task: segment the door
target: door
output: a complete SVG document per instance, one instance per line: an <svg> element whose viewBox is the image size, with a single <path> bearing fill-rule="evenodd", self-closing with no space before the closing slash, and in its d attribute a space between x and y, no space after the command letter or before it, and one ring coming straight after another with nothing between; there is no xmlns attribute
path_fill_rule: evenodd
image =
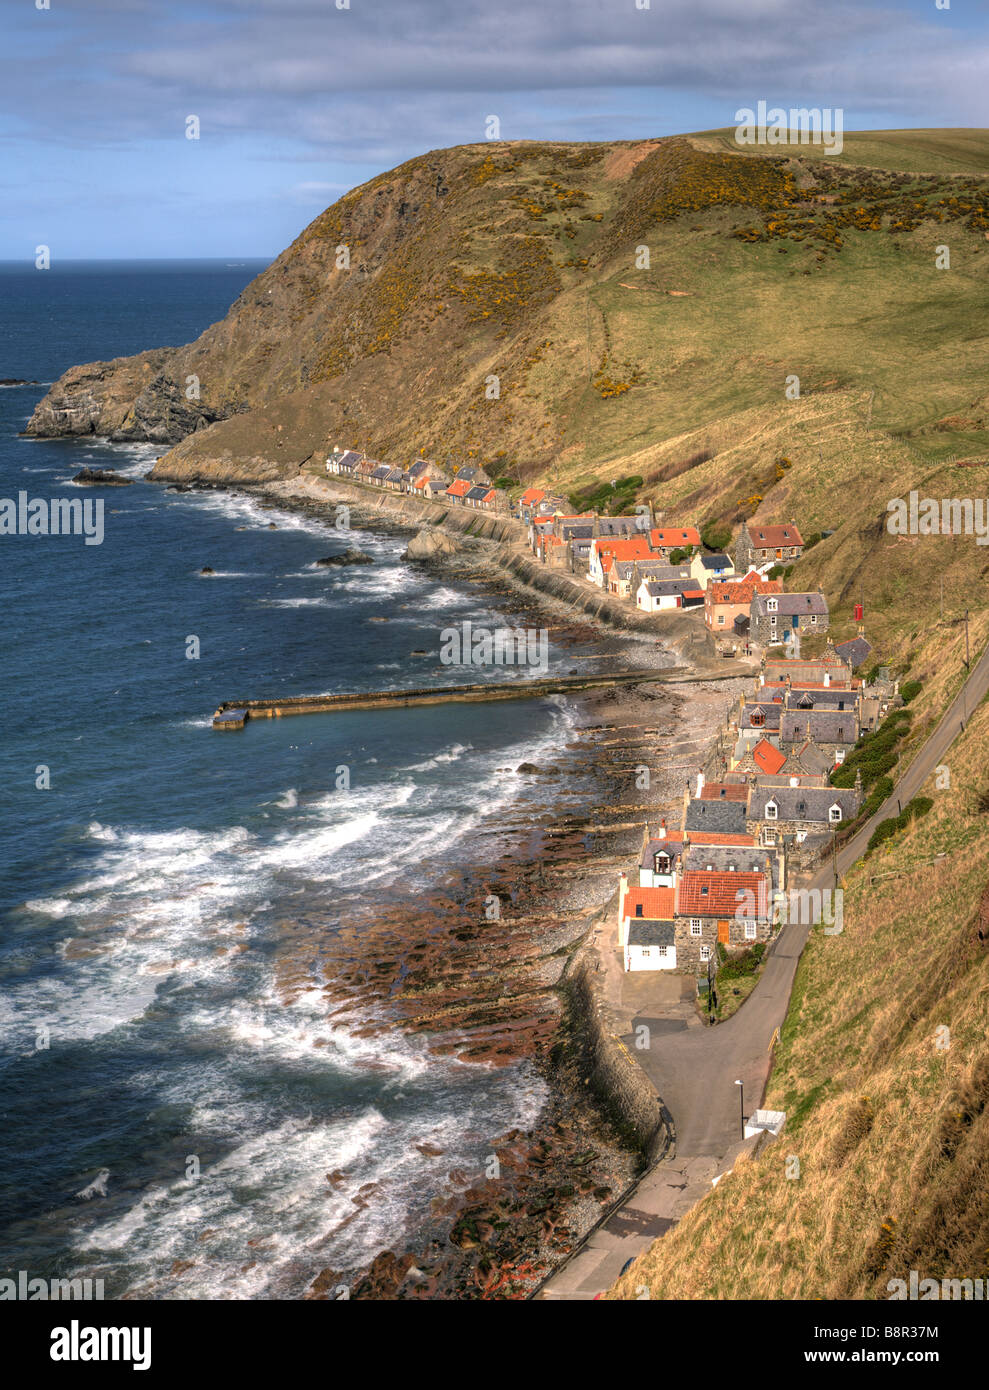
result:
<svg viewBox="0 0 989 1390"><path fill-rule="evenodd" d="M730 927L730 923L728 919L718 920L718 937L719 943L728 946L730 938L729 933Z"/></svg>

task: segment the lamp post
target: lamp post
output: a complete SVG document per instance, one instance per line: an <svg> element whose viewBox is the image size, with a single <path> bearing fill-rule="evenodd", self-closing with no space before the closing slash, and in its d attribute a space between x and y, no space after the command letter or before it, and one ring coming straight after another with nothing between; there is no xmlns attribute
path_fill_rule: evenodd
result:
<svg viewBox="0 0 989 1390"><path fill-rule="evenodd" d="M742 1139L745 1135L744 1108L744 1089L742 1080L736 1079L734 1084L739 1087L740 1109L740 1118Z"/></svg>

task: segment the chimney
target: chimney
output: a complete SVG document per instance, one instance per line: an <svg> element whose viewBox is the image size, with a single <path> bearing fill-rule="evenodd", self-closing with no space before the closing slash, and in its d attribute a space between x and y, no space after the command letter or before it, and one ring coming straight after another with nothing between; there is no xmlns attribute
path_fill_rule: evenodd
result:
<svg viewBox="0 0 989 1390"><path fill-rule="evenodd" d="M624 918L624 907L628 889L628 880L627 875L624 871L620 874L619 881L619 908L618 913L619 945L622 949L625 945L623 924Z"/></svg>
<svg viewBox="0 0 989 1390"><path fill-rule="evenodd" d="M825 667L824 674L824 685L826 688L830 686L830 674L829 670Z"/></svg>
<svg viewBox="0 0 989 1390"><path fill-rule="evenodd" d="M799 785L799 778L796 776L791 776L789 780L789 784L791 787L795 787Z"/></svg>
<svg viewBox="0 0 989 1390"><path fill-rule="evenodd" d="M683 798L682 826L685 835L686 829L687 813L690 797L689 781L686 780Z"/></svg>
<svg viewBox="0 0 989 1390"><path fill-rule="evenodd" d="M697 775L696 798L700 798L705 782L705 777L702 769Z"/></svg>
<svg viewBox="0 0 989 1390"><path fill-rule="evenodd" d="M657 838L660 840L664 840L667 836L667 831L665 817L660 821L660 826L657 833Z"/></svg>

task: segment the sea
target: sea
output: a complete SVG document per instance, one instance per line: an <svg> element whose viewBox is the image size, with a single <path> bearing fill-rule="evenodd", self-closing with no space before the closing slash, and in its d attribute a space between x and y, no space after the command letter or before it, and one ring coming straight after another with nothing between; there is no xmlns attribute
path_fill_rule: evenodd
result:
<svg viewBox="0 0 989 1390"><path fill-rule="evenodd" d="M213 732L210 718L221 699L453 683L438 655L444 626L510 626L494 592L434 576L401 559L406 538L365 532L345 538L373 556L373 567L325 569L314 562L344 547L330 524L234 491L178 492L144 480L161 446L114 444L98 438L40 441L20 436L45 388L71 365L189 341L223 314L264 265L258 261L0 264L0 375L38 383L0 388L0 498L103 498L104 542L88 547L80 536L0 536L4 598L0 624L0 846L0 1277L102 1277L107 1298L298 1299L321 1268L356 1272L382 1249L416 1249L449 1169L480 1171L492 1136L535 1125L548 1095L530 1063L496 1067L433 1055L427 1037L328 1016L318 952L288 1003L278 987L277 960L288 924L344 930L350 904L419 899L454 865L475 866L497 818L546 809L547 784L517 772L518 764L559 756L573 733L575 715L564 699L363 711L255 722L239 733ZM119 469L134 485L80 490L72 476L84 466ZM575 653L550 645L549 672L575 668Z"/></svg>

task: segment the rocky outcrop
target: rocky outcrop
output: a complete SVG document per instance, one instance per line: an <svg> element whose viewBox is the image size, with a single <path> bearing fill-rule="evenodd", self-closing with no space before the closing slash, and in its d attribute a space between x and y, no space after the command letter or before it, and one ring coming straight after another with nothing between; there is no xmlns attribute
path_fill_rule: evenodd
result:
<svg viewBox="0 0 989 1390"><path fill-rule="evenodd" d="M134 481L110 470L94 469L86 467L73 477L72 481L78 484L87 485L120 486L129 486Z"/></svg>
<svg viewBox="0 0 989 1390"><path fill-rule="evenodd" d="M370 565L374 563L372 557L354 547L350 547L339 554L318 559L315 564L320 567L326 567L356 565Z"/></svg>
<svg viewBox="0 0 989 1390"><path fill-rule="evenodd" d="M425 529L418 532L409 543L401 558L405 560L427 560L456 553L457 547L453 540L442 532L434 529Z"/></svg>

